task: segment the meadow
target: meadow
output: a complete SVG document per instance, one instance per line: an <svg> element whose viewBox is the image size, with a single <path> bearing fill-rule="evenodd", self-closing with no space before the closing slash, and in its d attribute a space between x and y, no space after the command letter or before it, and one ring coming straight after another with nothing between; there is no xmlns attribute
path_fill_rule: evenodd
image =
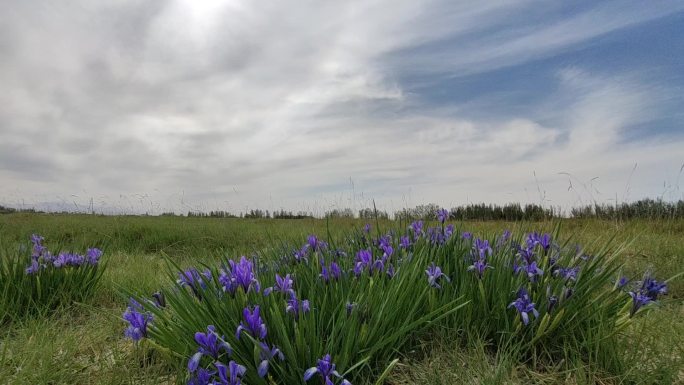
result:
<svg viewBox="0 0 684 385"><path fill-rule="evenodd" d="M28 214L16 213L0 216L0 250L6 254L22 252L28 265L31 234L41 234L50 248L70 250L102 249L105 268L99 285L91 296L44 313L6 322L0 332L0 382L10 384L138 384L183 383L187 374L188 356L182 359L176 352L192 352L194 341L178 330L206 331L207 323L176 324L166 310L145 309L171 326L151 332L155 343L135 342L123 337L127 325L121 315L129 304L129 295L146 297L174 282L178 272L191 267L220 266L222 262L257 253L266 260L278 259L278 245L304 244L311 233L332 244L359 244L367 221L355 219L257 219ZM498 295L476 284L495 277L504 283L504 268L484 269L480 280L470 271L447 271L452 282L436 277L439 289L429 287L424 272L427 262L410 271L403 271L390 281L369 278L365 283L340 289L369 296L369 301L388 301L372 296L379 286L401 298L414 284L405 275L426 281L416 295L415 315L436 314L425 329L396 338L396 345L377 346L375 339L366 340L374 358L357 367L360 375L350 372L355 384L400 384L607 383L659 384L684 383L684 280L681 276L667 282L668 293L617 329L611 325L594 336L571 330L576 318L547 336L527 333L514 309L505 309L517 294L505 288L502 316L491 322L477 302L459 301L461 293L489 299ZM485 237L493 241L507 229L521 240L527 232L553 233L558 242L566 245L581 244L592 254L614 257L614 264L592 266L598 276L614 266L620 267L615 272L637 282L647 270L662 281L684 271L684 220L628 220L567 219L534 222L474 221L447 221L455 225L457 233L471 232L474 238ZM166 291L167 301L196 307L197 314L215 317L211 305L219 305L223 299L206 294L198 302L191 290L177 291ZM268 324L270 336L279 339L282 351L286 335L323 327L301 314L301 322L282 321L294 330ZM320 281L296 281L295 288L308 291L314 309L336 312L337 308L315 296ZM280 306L276 292L265 298L246 288L235 297L241 304L258 301L264 309ZM349 339L360 333L364 321L355 315L344 325L332 327L331 331ZM371 220L371 233L379 237L388 230L409 228L409 222ZM428 255L445 267L450 256L415 240L415 255ZM612 302L604 307L588 307L580 312L590 318L619 312L622 303ZM393 318L408 317L404 308L381 309ZM251 345L235 346L235 355L246 361ZM320 359L324 352L304 336L301 345L311 347ZM459 238L450 250L469 250L472 246ZM274 373L281 378L302 377L283 368ZM308 267L292 265L297 278L305 276ZM609 339L612 345L605 354L597 339ZM630 297L611 288L605 290L619 300ZM529 344L511 343L510 335L529 339ZM351 356L355 347L351 345L346 354L331 352L335 358ZM301 347L291 346L289 356L300 355ZM509 335L500 337L490 330L510 330ZM314 266L323 252L309 255ZM337 362L340 367L354 367L352 362ZM393 331L391 320L379 325ZM487 256L494 265L497 257L496 252ZM262 289L274 283L272 276L267 284L262 281ZM505 285L517 285L520 281L507 280ZM251 332L246 345L257 337ZM380 362L382 370L368 364ZM536 326L544 321L530 318ZM321 383L316 376L309 383ZM355 324L359 329L344 331ZM186 345L172 339L190 341Z"/></svg>

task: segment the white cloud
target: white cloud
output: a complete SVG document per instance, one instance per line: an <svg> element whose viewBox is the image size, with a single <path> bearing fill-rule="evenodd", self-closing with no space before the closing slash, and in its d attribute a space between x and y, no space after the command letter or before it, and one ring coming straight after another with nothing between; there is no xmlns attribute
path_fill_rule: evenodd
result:
<svg viewBox="0 0 684 385"><path fill-rule="evenodd" d="M326 3L189 2L87 2L56 6L20 2L0 7L0 82L7 91L0 98L0 202L55 201L83 206L92 196L103 205L135 210L162 210L215 205L239 210L247 206L327 209L327 205L367 204L372 197L387 208L433 201L446 205L475 201L537 200L533 170L555 205L573 203L578 197L568 190L564 170L585 181L597 175L606 192L622 191L623 176L637 161L640 165L633 180L632 196L654 194L653 180L666 178L681 162L681 137L627 143L628 127L653 120L669 90L656 88L635 74L595 75L576 68L561 69L556 80L558 88L529 115L473 118L460 113L474 101L437 108L402 89L401 76L429 74L430 83L441 80L434 73L479 73L553 55L604 34L677 12L682 4L658 1L645 9L638 3L611 2L597 5L569 17L558 16L557 6L532 1L465 3L437 1L386 1ZM551 17L520 18L527 13Z"/></svg>

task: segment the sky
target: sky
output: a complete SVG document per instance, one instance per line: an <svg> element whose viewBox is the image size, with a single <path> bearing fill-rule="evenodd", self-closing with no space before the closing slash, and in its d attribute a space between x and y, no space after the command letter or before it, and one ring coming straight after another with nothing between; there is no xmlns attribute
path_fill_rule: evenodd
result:
<svg viewBox="0 0 684 385"><path fill-rule="evenodd" d="M684 1L477 1L430 0L310 1L78 0L66 2L3 0L0 9L0 204L56 210L149 213L224 210L239 212L252 208L320 212L338 208L358 209L372 205L389 212L430 202L450 208L461 204L518 202L565 208L584 204L626 202L644 198L683 199L684 123Z"/></svg>

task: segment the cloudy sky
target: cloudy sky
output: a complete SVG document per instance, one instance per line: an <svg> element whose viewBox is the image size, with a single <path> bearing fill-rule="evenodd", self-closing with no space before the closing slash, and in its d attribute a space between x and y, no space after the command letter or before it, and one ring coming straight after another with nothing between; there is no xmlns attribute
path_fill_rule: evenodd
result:
<svg viewBox="0 0 684 385"><path fill-rule="evenodd" d="M221 208L239 212L248 207L318 211L334 208L367 206L374 198L379 207L390 211L430 201L447 207L472 202L532 202L564 207L591 202L629 201L645 197L683 198L684 128L684 1L604 1L598 2L403 0L341 1L251 1L181 0L51 1L3 0L0 9L0 203L15 205L43 204L52 209L82 209L91 205L102 210L162 212Z"/></svg>

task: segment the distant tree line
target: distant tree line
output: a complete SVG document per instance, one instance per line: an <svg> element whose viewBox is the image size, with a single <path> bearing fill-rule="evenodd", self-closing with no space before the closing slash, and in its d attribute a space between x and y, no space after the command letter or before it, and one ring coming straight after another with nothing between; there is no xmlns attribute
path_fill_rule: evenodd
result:
<svg viewBox="0 0 684 385"><path fill-rule="evenodd" d="M571 209L571 216L575 218L593 218L617 220L638 219L684 219L684 200L680 200L676 202L668 202L661 200L643 199L629 203L624 203L616 205L602 204L589 205Z"/></svg>
<svg viewBox="0 0 684 385"><path fill-rule="evenodd" d="M545 208L539 205L533 204L522 205L517 203L510 203L502 206L482 203L483 204L473 204L450 209L450 218L456 220L494 220L517 221L523 220L538 221L553 218L559 216L554 213L553 209Z"/></svg>
<svg viewBox="0 0 684 385"><path fill-rule="evenodd" d="M313 218L313 215L309 213L302 211L295 213L281 209L280 211L274 211L272 217L275 219L300 219Z"/></svg>
<svg viewBox="0 0 684 385"><path fill-rule="evenodd" d="M221 218L236 218L237 216L227 211L219 210L211 211L207 213L203 212L195 211L189 211L187 214L188 217L198 217ZM165 213L161 215L173 215L173 213Z"/></svg>
<svg viewBox="0 0 684 385"><path fill-rule="evenodd" d="M373 219L377 217L379 219L389 219L389 214L385 211L374 209L368 208L363 209L359 210L358 217L362 219Z"/></svg>
<svg viewBox="0 0 684 385"><path fill-rule="evenodd" d="M684 219L684 199L676 202L668 202L661 200L643 199L638 201L616 205L604 204L597 204L571 208L569 216L573 218L591 218L617 220L640 219ZM501 205L480 203L459 206L449 209L449 220L494 220L517 221L537 221L565 217L564 213L559 209L548 208L535 204L526 204L512 203ZM413 208L408 208L395 212L395 218L401 218L407 220L434 220L436 211L441 207L435 204L418 205Z"/></svg>
<svg viewBox="0 0 684 385"><path fill-rule="evenodd" d="M18 209L4 206L0 205L0 214L8 214L20 212L25 213L42 213L42 211L38 211L33 208L23 209Z"/></svg>
<svg viewBox="0 0 684 385"><path fill-rule="evenodd" d="M510 203L502 205L481 203L464 205L454 207L449 210L449 220L476 220L537 221L562 217L607 219L612 220L647 219L684 219L684 200L669 202L658 199L643 199L634 202L615 205L607 204L595 204L571 208L569 213L564 213L559 209L547 208L537 204L528 204ZM236 215L228 211L220 210L215 210L207 212L191 211L187 213L187 217L212 218L295 219L315 218L314 214L303 211L295 212L282 209L272 212L268 210L252 209L247 212ZM356 213L350 208L328 210L323 216L330 218L390 219L389 212L372 208L363 208ZM434 220L436 211L442 208L435 203L431 203L404 209L394 212L394 219L409 220ZM8 214L20 212L35 213L43 213L32 208L26 209L18 209L0 205L0 214ZM177 216L172 212L164 212L161 216Z"/></svg>
<svg viewBox="0 0 684 385"><path fill-rule="evenodd" d="M554 217L552 209L545 209L538 205L530 204L522 206L519 204L507 204L502 206L493 204L472 204L454 207L449 210L449 220L540 220L546 218ZM431 203L417 206L413 208L405 208L399 211L395 212L395 218L399 218L407 220L434 220L436 215L437 210L442 209L438 204Z"/></svg>

